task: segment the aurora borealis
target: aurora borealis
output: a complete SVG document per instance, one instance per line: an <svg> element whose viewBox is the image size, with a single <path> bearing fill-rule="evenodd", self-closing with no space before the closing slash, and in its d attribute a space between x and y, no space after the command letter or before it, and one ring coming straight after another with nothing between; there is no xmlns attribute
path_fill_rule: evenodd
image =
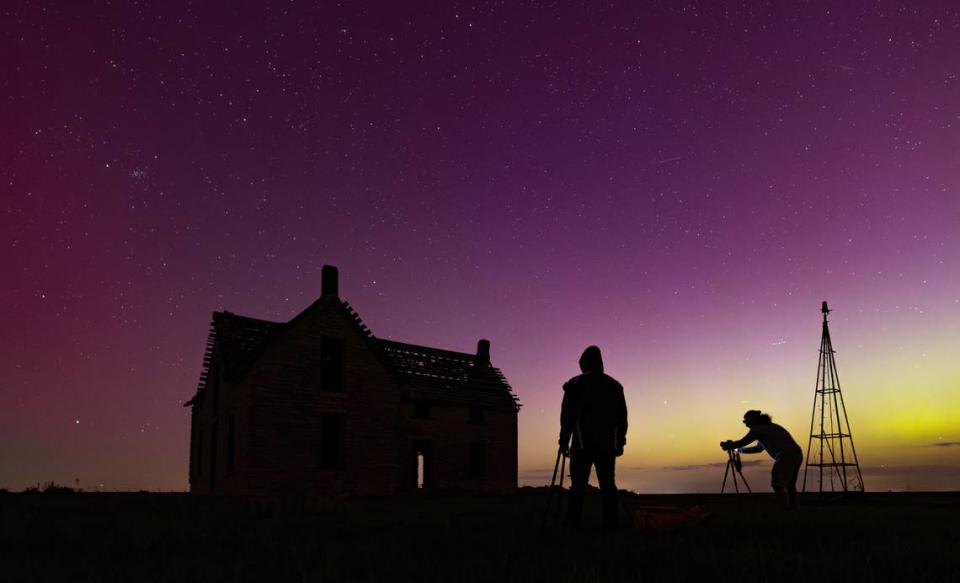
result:
<svg viewBox="0 0 960 583"><path fill-rule="evenodd" d="M342 293L379 337L471 352L479 338L490 338L492 358L521 398L519 455L521 484L541 484L555 453L561 390L584 346L600 345L609 372L624 384L632 424L618 469L619 486L644 491L718 490L724 459L717 443L744 434L740 416L748 407L766 410L806 448L820 335L820 301L829 300L839 374L867 489L959 489L960 485L960 69L960 13L952 3L769 6L711 3L345 3L174 3L18 3L2 8L0 283L0 487L15 489L50 480L89 489L183 490L187 485L189 414L212 310L224 310L264 319L289 320L319 295L322 264L340 267Z"/></svg>

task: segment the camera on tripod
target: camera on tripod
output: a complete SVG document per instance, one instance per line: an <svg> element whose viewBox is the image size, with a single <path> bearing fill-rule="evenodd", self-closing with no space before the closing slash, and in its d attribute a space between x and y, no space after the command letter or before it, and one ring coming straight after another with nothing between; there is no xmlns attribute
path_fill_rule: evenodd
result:
<svg viewBox="0 0 960 583"><path fill-rule="evenodd" d="M721 443L721 447L728 452L729 462L732 462L735 468L739 472L742 468L741 456L740 451L732 447L732 441L728 440Z"/></svg>
<svg viewBox="0 0 960 583"><path fill-rule="evenodd" d="M729 440L721 442L721 448L728 452L728 461L725 469L723 481L721 488L721 495L725 490L728 476L732 477L735 492L739 493L739 486L737 476L739 475L740 480L749 492L753 493L742 473L742 463L739 450L732 447L733 442Z"/></svg>

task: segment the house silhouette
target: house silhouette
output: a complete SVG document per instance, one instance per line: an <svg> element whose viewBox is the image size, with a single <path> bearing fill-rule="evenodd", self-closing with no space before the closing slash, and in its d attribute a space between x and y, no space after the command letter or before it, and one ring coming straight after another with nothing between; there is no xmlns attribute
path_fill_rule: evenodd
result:
<svg viewBox="0 0 960 583"><path fill-rule="evenodd" d="M520 404L500 370L490 364L490 342L479 340L476 355L375 338L347 302L339 298L337 268L324 265L320 298L288 322L282 323L240 316L226 311L213 313L200 381L195 395L184 405L191 407L190 491L194 493L245 494L299 493L320 495L381 494L420 489L454 489L483 492L508 492L517 486L517 416Z"/></svg>

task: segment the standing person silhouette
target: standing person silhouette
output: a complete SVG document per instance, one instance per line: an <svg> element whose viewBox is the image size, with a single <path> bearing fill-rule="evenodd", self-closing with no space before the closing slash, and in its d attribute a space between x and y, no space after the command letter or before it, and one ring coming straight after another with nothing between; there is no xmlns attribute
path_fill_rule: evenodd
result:
<svg viewBox="0 0 960 583"><path fill-rule="evenodd" d="M790 509L797 509L797 496L796 483L803 460L803 453L800 447L785 428L773 422L770 416L758 410L749 410L744 414L743 422L750 430L741 440L720 442L723 450L738 449L740 453L758 453L765 450L775 460L772 470L772 486L784 507ZM755 441L758 445L751 447L744 447Z"/></svg>
<svg viewBox="0 0 960 583"><path fill-rule="evenodd" d="M564 393L561 410L561 427L559 439L560 452L571 457L570 465L571 487L566 523L578 527L581 518L584 494L592 466L595 466L602 497L604 527L616 527L618 509L615 479L615 459L623 453L626 441L627 423L627 411L622 384L605 374L600 349L595 346L588 346L578 361L582 374L571 379L563 385Z"/></svg>

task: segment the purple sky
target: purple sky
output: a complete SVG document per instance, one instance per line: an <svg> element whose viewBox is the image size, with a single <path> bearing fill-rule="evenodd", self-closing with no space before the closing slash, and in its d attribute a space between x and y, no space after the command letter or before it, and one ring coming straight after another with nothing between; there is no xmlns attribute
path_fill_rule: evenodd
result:
<svg viewBox="0 0 960 583"><path fill-rule="evenodd" d="M342 291L378 336L469 352L483 336L525 405L520 416L520 473L533 484L553 457L560 384L575 372L580 349L596 342L627 389L633 431L622 465L657 476L625 484L653 490L696 490L669 468L717 462L716 442L739 431L745 403L769 409L806 445L823 298L836 308L834 341L855 437L862 434L861 460L873 473L922 461L928 487L960 487L960 447L931 445L960 442L960 372L954 358L960 346L960 17L954 3L838 3L771 7L701 3L444 3L296 3L18 3L0 9L1 244L0 487L17 488L46 479L109 488L184 489L187 477L188 411L180 406L195 390L211 311L221 309L274 320L289 319L319 295L321 264L339 265ZM692 414L707 422L704 436L682 430ZM890 476L883 487L909 488L911 480Z"/></svg>

